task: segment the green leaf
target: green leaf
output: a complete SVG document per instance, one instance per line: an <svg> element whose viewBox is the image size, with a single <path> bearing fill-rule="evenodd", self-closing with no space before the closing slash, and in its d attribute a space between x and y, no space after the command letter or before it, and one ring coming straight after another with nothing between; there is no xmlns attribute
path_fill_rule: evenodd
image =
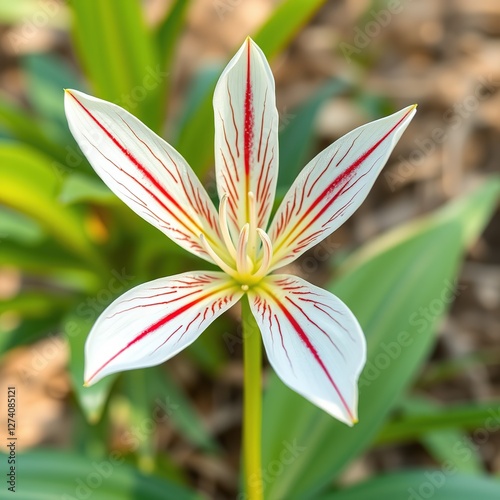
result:
<svg viewBox="0 0 500 500"><path fill-rule="evenodd" d="M174 425L191 443L207 451L213 452L219 450L217 444L205 427L200 416L187 396L182 388L173 380L168 371L162 370L159 367L156 372L155 383L151 385L155 398L165 399L168 404L170 412L168 416L171 418Z"/></svg>
<svg viewBox="0 0 500 500"><path fill-rule="evenodd" d="M459 429L460 425L455 424L455 416L453 409L443 408L430 400L423 397L412 396L405 399L401 404L400 409L404 415L402 420L407 421L420 414L425 413L430 414L441 413L446 414L449 418L448 422L449 427L444 429L425 431L418 424L413 428L420 432L419 439L423 445L438 464L445 462L452 464L460 472L472 474L479 474L485 471L482 462L476 447L470 440L466 434ZM479 425L482 426L488 417L482 417L484 418ZM391 425L387 424L385 428Z"/></svg>
<svg viewBox="0 0 500 500"><path fill-rule="evenodd" d="M347 83L337 78L333 78L315 92L313 96L296 110L292 110L290 122L286 125L280 133L279 142L279 155L281 167L279 173L278 184L278 188L286 189L291 186L301 169L306 165L315 135L315 120L319 110L326 100L345 91L348 87Z"/></svg>
<svg viewBox="0 0 500 500"><path fill-rule="evenodd" d="M4 239L24 244L33 244L41 241L44 236L41 226L31 219L17 212L10 210L5 207L0 207L0 242L4 243Z"/></svg>
<svg viewBox="0 0 500 500"><path fill-rule="evenodd" d="M6 312L15 313L27 318L31 318L35 317L42 318L49 315L55 311L60 311L65 309L70 301L67 297L38 292L25 292L8 299L4 298L0 303L0 315Z"/></svg>
<svg viewBox="0 0 500 500"><path fill-rule="evenodd" d="M27 242L23 244L7 239L0 242L0 265L15 267L27 274L46 277L51 283L78 291L91 292L98 288L101 281L99 276L79 260L66 252L51 241L44 241L39 243Z"/></svg>
<svg viewBox="0 0 500 500"><path fill-rule="evenodd" d="M62 147L51 137L47 134L46 124L36 117L32 116L19 106L15 105L6 98L0 96L0 129L3 128L14 138L31 147L51 157L60 164L57 168L63 168L67 160L67 151Z"/></svg>
<svg viewBox="0 0 500 500"><path fill-rule="evenodd" d="M23 318L20 324L11 329L5 329L0 326L0 356L12 349L21 345L26 345L35 342L47 334L56 332L60 317L60 313L58 310L57 313L43 318ZM26 364L21 371L21 375L26 377L37 376L38 373L33 364Z"/></svg>
<svg viewBox="0 0 500 500"><path fill-rule="evenodd" d="M173 68L174 58L179 42L179 38L185 25L186 14L189 2L185 0L174 0L170 9L167 13L165 17L156 29L154 37L162 63L162 68L167 72L172 72ZM170 91L172 80L171 76L165 79L163 91L162 102L167 104L169 101Z"/></svg>
<svg viewBox="0 0 500 500"><path fill-rule="evenodd" d="M284 49L292 37L301 29L326 0L284 0L273 12L267 21L262 25L253 38L270 60ZM213 143L214 139L214 119L212 103L213 93L215 89L216 81L207 90L207 92L197 111L181 130L176 146L194 170L199 174L204 173L206 168L214 161ZM235 47L234 53L239 48Z"/></svg>
<svg viewBox="0 0 500 500"><path fill-rule="evenodd" d="M63 204L70 204L84 202L89 202L99 204L116 204L119 200L102 181L94 177L91 177L80 174L75 174L67 177L64 181L59 199Z"/></svg>
<svg viewBox="0 0 500 500"><path fill-rule="evenodd" d="M485 403L478 403L438 408L428 409L424 411L423 407L418 411L387 423L380 431L376 440L376 444L381 444L411 440L432 432L453 429L460 429L469 430L485 426L486 421L500 429L500 414L498 410L500 404L498 400Z"/></svg>
<svg viewBox="0 0 500 500"><path fill-rule="evenodd" d="M313 16L327 0L284 0L275 9L270 17L259 29L253 37L254 41L258 44L269 59L273 58L285 47L286 47L303 26L306 25Z"/></svg>
<svg viewBox="0 0 500 500"><path fill-rule="evenodd" d="M17 479L16 494L24 500L49 500L53 499L70 500L77 498L92 498L92 500L186 500L201 499L199 495L162 478L143 474L125 463L120 451L113 452L101 461L71 453L46 450L39 450L19 455L19 475ZM1 458L3 463L7 463L7 456L2 453Z"/></svg>
<svg viewBox="0 0 500 500"><path fill-rule="evenodd" d="M117 378L116 374L105 377L104 379L89 387L83 387L84 375L84 349L86 339L100 311L95 309L95 301L89 301L88 299L81 301L65 319L63 323L63 330L69 343L70 353L70 373L72 385L77 400L85 416L90 423L97 423L100 419L113 384Z"/></svg>
<svg viewBox="0 0 500 500"><path fill-rule="evenodd" d="M96 266L103 267L100 258L85 235L81 218L76 213L56 201L56 196L60 186L60 181L54 171L53 166L48 158L26 147L3 142L0 146L0 176L2 180L0 184L0 202L34 219L53 237L63 246L77 255Z"/></svg>
<svg viewBox="0 0 500 500"><path fill-rule="evenodd" d="M320 497L319 500L341 500L394 499L421 500L425 499L440 500L470 500L476 498L483 500L497 500L500 496L500 482L496 479L458 474L456 469L443 468L438 470L420 470L389 474L366 481L358 485Z"/></svg>
<svg viewBox="0 0 500 500"><path fill-rule="evenodd" d="M21 60L27 86L26 94L30 103L35 110L37 116L42 116L48 120L48 131L51 138L57 139L60 144L71 139L64 112L64 88L81 88L82 84L77 76L63 60L47 54L39 53L25 55Z"/></svg>
<svg viewBox="0 0 500 500"><path fill-rule="evenodd" d="M467 247L478 237L492 213L500 191L500 181L492 179L471 194L417 222L408 224L381 237L357 253L345 263L343 273L330 289L350 306L363 327L368 343L368 361L360 380L359 414L360 422L352 429L347 428L288 389L273 376L264 403L263 464L279 460L285 442L294 443L303 448L292 463L283 465L284 472L269 485L267 493L271 498L310 498L336 477L350 461L369 446L400 396L413 380L433 345L437 326L453 297L456 277L460 261ZM428 307L433 304L435 313L423 317L419 311Z"/></svg>
<svg viewBox="0 0 500 500"><path fill-rule="evenodd" d="M139 0L130 0L126 2L119 0L72 0L74 37L78 53L97 96L125 107L154 130L159 130L163 119L162 96L166 77L151 36L146 26Z"/></svg>

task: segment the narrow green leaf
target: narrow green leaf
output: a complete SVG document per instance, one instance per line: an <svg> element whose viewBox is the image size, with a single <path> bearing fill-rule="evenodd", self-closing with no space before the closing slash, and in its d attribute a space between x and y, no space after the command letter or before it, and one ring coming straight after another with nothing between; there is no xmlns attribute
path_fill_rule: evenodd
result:
<svg viewBox="0 0 500 500"><path fill-rule="evenodd" d="M4 97L0 95L0 129L3 128L15 139L47 155L60 164L58 168L63 168L67 159L67 151L62 147L51 137L47 133L45 123L40 121L38 117L32 116L19 106L14 104Z"/></svg>
<svg viewBox="0 0 500 500"><path fill-rule="evenodd" d="M182 388L178 386L167 371L161 367L157 367L148 370L148 382L150 399L156 402L156 406L163 406L166 417L169 418L182 435L194 445L208 451L216 451L218 447L215 441L206 429L199 415Z"/></svg>
<svg viewBox="0 0 500 500"><path fill-rule="evenodd" d="M376 439L376 444L381 444L411 440L431 432L452 429L461 429L468 430L487 427L493 430L500 429L500 401L492 401L485 403L478 403L439 408L434 408L430 410L416 412L399 419L388 422L381 430Z"/></svg>
<svg viewBox="0 0 500 500"><path fill-rule="evenodd" d="M87 176L80 174L73 174L65 178L59 198L62 203L67 204L71 204L83 202L88 202L100 204L114 204L119 203L118 199L103 182L96 178Z"/></svg>
<svg viewBox="0 0 500 500"><path fill-rule="evenodd" d="M312 148L315 135L315 120L318 112L326 100L345 91L348 87L347 83L337 78L333 78L315 92L313 96L297 109L291 111L288 123L285 122L279 138L279 155L281 167L279 171L278 188L286 189L290 187L300 171L307 163L309 159L308 156Z"/></svg>
<svg viewBox="0 0 500 500"><path fill-rule="evenodd" d="M171 7L164 18L157 27L154 36L154 40L156 43L162 68L166 72L171 73L173 67L174 59L179 39L185 24L186 13L190 2L184 0L174 0ZM170 74L165 80L163 91L162 102L167 104L169 101L172 78ZM165 108L165 114L167 113Z"/></svg>
<svg viewBox="0 0 500 500"><path fill-rule="evenodd" d="M46 126L50 137L56 139L60 144L71 139L65 116L64 109L63 88L82 88L81 82L77 76L63 60L44 53L34 53L23 56L22 65L27 87L26 92L27 97L37 116L43 116L47 121Z"/></svg>
<svg viewBox="0 0 500 500"><path fill-rule="evenodd" d="M69 500L77 498L92 498L92 500L192 500L202 498L197 494L157 476L144 475L126 463L120 452L113 452L101 461L70 453L47 450L38 450L19 455L19 476L17 480L16 491L17 495L24 500L50 500L54 499ZM7 456L3 453L0 457L3 463L7 463Z"/></svg>
<svg viewBox="0 0 500 500"><path fill-rule="evenodd" d="M458 474L456 469L443 468L436 470L419 470L388 474L366 481L358 485L320 497L317 500L353 500L382 499L421 500L425 499L442 500L470 500L476 498L483 500L497 500L500 496L500 481L490 478Z"/></svg>
<svg viewBox="0 0 500 500"><path fill-rule="evenodd" d="M5 207L0 207L0 242L4 242L6 240L24 244L34 244L41 241L44 236L41 226L31 219L17 212L11 210Z"/></svg>
<svg viewBox="0 0 500 500"><path fill-rule="evenodd" d="M42 276L52 283L77 291L88 292L98 288L101 280L85 263L68 253L51 241L44 241L39 243L29 242L16 242L11 239L0 240L0 266L9 266L14 267L29 275Z"/></svg>
<svg viewBox="0 0 500 500"><path fill-rule="evenodd" d="M484 472L484 468L481 457L476 446L462 430L455 424L453 410L442 408L428 398L413 396L413 395L404 399L398 409L403 412L403 420L411 419L415 416L424 413L430 414L443 412L449 414L449 428L427 431L424 429L420 435L419 439L423 445L438 464L447 463L452 464L459 472L471 474L480 474ZM500 420L497 425L500 429Z"/></svg>
<svg viewBox="0 0 500 500"><path fill-rule="evenodd" d="M269 19L260 27L253 37L254 41L259 45L269 59L271 59L277 55L309 21L322 5L326 3L326 0L283 0L273 12Z"/></svg>
<svg viewBox="0 0 500 500"><path fill-rule="evenodd" d="M111 375L89 387L83 387L84 375L84 348L86 339L100 311L96 307L104 308L101 304L91 300L88 298L81 301L74 309L64 320L62 326L70 348L70 374L74 392L77 400L88 422L95 423L99 421L102 415L105 405L113 384L117 378L116 374Z"/></svg>
<svg viewBox="0 0 500 500"><path fill-rule="evenodd" d="M2 180L0 184L0 202L34 219L52 236L62 245L95 266L102 267L100 256L96 252L85 235L81 218L73 211L56 201L56 196L60 186L60 180L55 172L52 164L48 158L26 147L14 144L2 143L0 147L0 176Z"/></svg>
<svg viewBox="0 0 500 500"><path fill-rule="evenodd" d="M0 303L0 314L7 312L15 313L27 318L42 318L51 314L55 311L64 311L70 302L71 304L71 299L67 297L38 292L26 292L7 299L5 297Z"/></svg>
<svg viewBox="0 0 500 500"><path fill-rule="evenodd" d="M453 298L456 277L460 261L466 248L477 238L491 215L500 191L500 181L492 179L471 194L418 222L401 227L378 239L353 256L344 266L345 271L330 289L350 306L362 325L368 341L368 361L360 380L359 415L360 421L353 429L348 429L285 387L274 376L266 395L264 409L263 466L279 459L285 443L296 442L301 448L293 462L283 465L284 472L269 485L267 493L271 498L312 498L338 474L352 459L369 446L395 403L414 378L432 347L437 326ZM431 316L421 317L421 308L428 308L431 303L440 305Z"/></svg>
<svg viewBox="0 0 500 500"><path fill-rule="evenodd" d="M50 316L42 318L23 318L20 324L11 329L5 329L0 326L0 356L12 349L19 346L30 344L49 334L54 334L57 330L58 325L60 318L60 311L58 311ZM27 378L37 377L39 374L39 366L33 359L33 363L24 365L20 373L24 380Z"/></svg>
<svg viewBox="0 0 500 500"><path fill-rule="evenodd" d="M93 90L98 97L114 102L126 108L153 129L158 130L161 125L163 114L161 103L166 76L150 34L145 24L139 0L131 0L124 2L120 0L73 0L71 4L73 13L73 24L76 47L82 63L92 84Z"/></svg>

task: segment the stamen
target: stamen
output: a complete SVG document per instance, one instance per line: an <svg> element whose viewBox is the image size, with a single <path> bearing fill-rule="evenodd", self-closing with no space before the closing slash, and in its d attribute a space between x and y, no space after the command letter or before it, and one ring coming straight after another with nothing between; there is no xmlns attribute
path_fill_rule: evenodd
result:
<svg viewBox="0 0 500 500"><path fill-rule="evenodd" d="M239 238L237 252L236 265L238 273L242 275L246 275L250 273L252 268L252 263L251 259L247 256L247 251L249 232L249 225L247 222L243 227L240 233Z"/></svg>
<svg viewBox="0 0 500 500"><path fill-rule="evenodd" d="M266 232L260 228L257 228L256 231L260 238L262 242L263 254L261 264L259 268L253 276L253 279L260 279L266 276L272 260L273 252L272 242Z"/></svg>
<svg viewBox="0 0 500 500"><path fill-rule="evenodd" d="M199 236L201 244L209 256L213 259L214 263L218 265L222 271L231 276L234 277L236 273L235 270L225 263L217 254L212 248L206 240L203 234Z"/></svg>
<svg viewBox="0 0 500 500"><path fill-rule="evenodd" d="M233 242L229 232L227 212L228 195L224 194L220 200L219 213L219 223L223 239L224 242L232 258L236 261L236 249Z"/></svg>
<svg viewBox="0 0 500 500"><path fill-rule="evenodd" d="M256 239L257 217L256 205L255 196L251 191L247 193L248 201L248 215L249 231L248 254L255 258L256 254Z"/></svg>

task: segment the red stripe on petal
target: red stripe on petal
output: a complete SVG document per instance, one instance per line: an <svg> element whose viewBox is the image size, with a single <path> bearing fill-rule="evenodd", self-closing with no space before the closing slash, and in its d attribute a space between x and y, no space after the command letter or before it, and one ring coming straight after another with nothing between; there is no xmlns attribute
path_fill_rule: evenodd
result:
<svg viewBox="0 0 500 500"><path fill-rule="evenodd" d="M379 147L399 126L406 118L412 110L410 110L376 143L362 155L349 167L328 186L312 204L309 209L308 212L312 211L322 199L344 181L351 177L355 170ZM329 206L335 200L338 194L328 201Z"/></svg>
<svg viewBox="0 0 500 500"><path fill-rule="evenodd" d="M198 304L215 293L222 291L219 289L208 293L180 307L162 318L143 331L110 358L97 369L85 382L87 385L93 379L107 366L121 354L129 348L150 334L156 331L167 323ZM173 333L172 333L164 343L172 337ZM184 334L188 328L187 326ZM179 329L174 332L175 334Z"/></svg>
<svg viewBox="0 0 500 500"><path fill-rule="evenodd" d="M75 101L106 135L120 150L131 162L149 182L185 216L189 222L195 226L201 233L205 232L199 225L165 189L158 181L137 159L131 152L124 147L88 109L72 94L68 92L69 94Z"/></svg>
<svg viewBox="0 0 500 500"><path fill-rule="evenodd" d="M352 421L356 420L339 389L321 358L319 354L306 333L297 321L285 306L272 294L267 289L266 291L272 298L281 310L300 338L322 369L338 396Z"/></svg>
<svg viewBox="0 0 500 500"><path fill-rule="evenodd" d="M244 158L245 174L247 177L247 183L249 180L251 156L253 144L254 127L253 95L251 81L251 49L250 40L247 40L247 70L246 83L244 107Z"/></svg>

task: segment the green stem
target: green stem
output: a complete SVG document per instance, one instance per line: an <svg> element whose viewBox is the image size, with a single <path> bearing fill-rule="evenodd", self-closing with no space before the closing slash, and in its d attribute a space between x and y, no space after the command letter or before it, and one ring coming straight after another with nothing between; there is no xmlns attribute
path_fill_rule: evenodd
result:
<svg viewBox="0 0 500 500"><path fill-rule="evenodd" d="M261 500L263 497L261 459L261 438L262 408L261 389L262 383L261 366L262 352L260 331L250 309L246 295L242 301L242 317L244 352L244 408L243 431L243 452L245 488L248 500Z"/></svg>

